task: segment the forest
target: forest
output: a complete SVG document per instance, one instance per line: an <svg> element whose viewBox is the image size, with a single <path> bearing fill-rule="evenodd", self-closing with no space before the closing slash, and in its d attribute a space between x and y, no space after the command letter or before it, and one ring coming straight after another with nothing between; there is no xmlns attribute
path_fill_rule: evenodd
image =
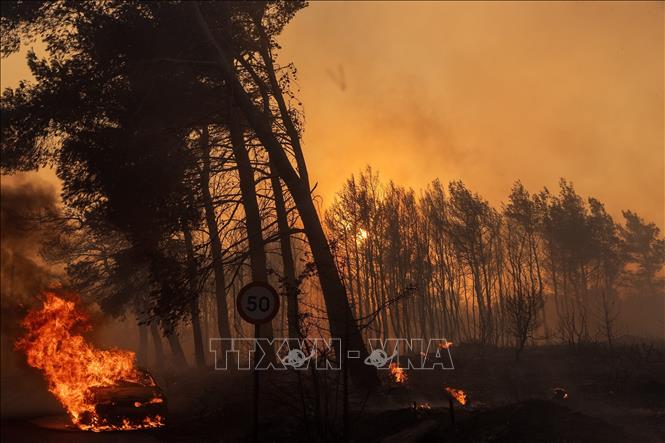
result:
<svg viewBox="0 0 665 443"><path fill-rule="evenodd" d="M518 180L499 211L458 181L449 183L447 189L437 180L419 195L394 183L382 184L370 167L358 177L351 177L325 216L340 273L351 295L356 318L362 318L373 312L381 312L369 334L385 337L402 336L448 337L461 342L515 347L518 355L527 343L558 342L574 347L592 342L602 342L611 347L616 338L627 334L625 316L629 314L631 297L637 297L642 305L658 309L657 298L663 291L662 269L665 257L665 244L658 228L629 210L623 212L623 224L616 223L597 199L578 196L571 183L561 179L559 192L555 194L546 189L531 195ZM389 300L397 299L402 293L409 296L386 309L379 309ZM652 335L658 337L657 317L653 317ZM645 326L649 320L648 314L641 313Z"/></svg>
<svg viewBox="0 0 665 443"><path fill-rule="evenodd" d="M341 373L267 374L261 405L266 421L253 424L261 441L383 441L391 435L399 441L487 441L470 428L487 426L499 441L595 441L607 431L606 441L633 441L623 431L654 442L665 436L655 422L664 402L662 377L655 376L664 363L665 240L657 225L630 208L614 218L597 198L579 195L572 182L562 178L557 189L528 189L517 179L503 202L491 203L463 181L438 179L420 190L384 180L370 165L350 177L326 207L319 201L316 178L308 174L304 144L305 106L299 101L296 65L278 63L278 36L307 3L270 1L249 2L18 1L2 3L2 56L13 54L29 41L44 41L46 55L28 51L27 62L34 79L2 91L2 176L51 167L62 185L59 197L42 192L32 185L3 186L2 310L3 334L20 335L21 319L49 293L98 309L98 315L126 323L125 334L135 334L137 365L150 369L170 400L166 430L142 431L158 441L247 441L246 419L233 416L233 410L249 410L250 381L246 374L216 371L210 338L251 338L254 330L236 311L235 301L241 288L252 281L270 283L278 292L282 305L275 319L256 328L261 338L282 337L311 344L311 338L336 338L342 343L325 358L343 362ZM549 403L523 403L554 421L547 437L529 433L533 425L502 433L480 414L502 414L506 396L516 405L551 387L553 380L537 378L555 360L569 361L568 369L590 368L582 375L561 369L550 374L574 396L577 381L588 378L615 402L615 392L630 398L616 401L653 410L622 431L590 421L566 422L567 408L594 409L558 401L569 396L556 392ZM363 362L372 356L368 340L400 337L449 340L456 375L407 372L410 382ZM30 230L39 233L39 256L56 275L43 275L12 241ZM461 382L475 403L456 402L457 421L442 386ZM14 441L44 432L10 421L5 436ZM512 374L504 387L473 386L493 372ZM228 432L214 426L221 417L233 422ZM345 350L357 351L358 359L343 358ZM395 404L397 413L380 409L382 404ZM83 418L70 412L70 417L82 429ZM647 389L635 400L633 385ZM371 430L383 426L390 428L384 435Z"/></svg>

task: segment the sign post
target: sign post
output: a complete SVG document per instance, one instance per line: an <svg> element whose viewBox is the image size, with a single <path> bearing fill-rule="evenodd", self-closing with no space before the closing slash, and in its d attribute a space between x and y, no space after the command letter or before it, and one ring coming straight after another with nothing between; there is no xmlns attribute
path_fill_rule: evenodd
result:
<svg viewBox="0 0 665 443"><path fill-rule="evenodd" d="M262 351L258 340L260 337L260 325L271 321L276 315L279 309L279 297L276 291L271 285L261 282L252 282L242 288L239 292L236 301L236 307L241 317L246 321L254 325L255 350L254 354L253 377L254 382L253 403L253 441L258 443L259 393L259 388L260 384L259 373L256 368L257 358Z"/></svg>

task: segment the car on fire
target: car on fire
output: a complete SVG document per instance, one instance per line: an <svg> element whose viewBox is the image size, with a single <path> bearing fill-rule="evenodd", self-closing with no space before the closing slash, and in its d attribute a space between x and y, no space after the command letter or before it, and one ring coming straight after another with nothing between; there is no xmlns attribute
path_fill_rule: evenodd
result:
<svg viewBox="0 0 665 443"><path fill-rule="evenodd" d="M82 424L90 424L94 430L110 430L141 429L158 427L163 425L167 412L167 402L163 391L156 383L151 374L146 370L139 368L139 379L134 381L123 380L112 386L93 387L89 388L86 394L95 406L96 417L83 417Z"/></svg>

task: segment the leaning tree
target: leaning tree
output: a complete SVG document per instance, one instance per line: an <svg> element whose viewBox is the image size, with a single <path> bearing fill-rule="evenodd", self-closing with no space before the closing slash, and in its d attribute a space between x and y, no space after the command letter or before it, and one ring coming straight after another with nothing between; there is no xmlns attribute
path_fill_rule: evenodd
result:
<svg viewBox="0 0 665 443"><path fill-rule="evenodd" d="M28 61L37 82L23 85L3 93L3 172L32 168L48 163L57 165L67 203L79 207L102 207L148 259L152 275L161 284L161 313L182 312L190 303L192 270L175 259L166 246L170 237L201 222L201 214L192 196L191 175L197 166L187 142L193 130L214 123L237 131L236 158L242 161L247 148L240 143L243 131L252 132L269 157L271 172L283 182L297 209L318 273L332 336L341 339L343 349L358 349L361 358L349 360L350 373L357 383L370 388L378 382L375 369L362 363L367 353L315 206L300 139L301 128L291 103L289 86L274 60L276 37L305 3L299 2L147 2L16 2L2 9L3 54L17 50L18 41L27 34L39 35L47 44L48 59L40 60L32 53ZM260 239L250 244L252 260L261 262ZM250 193L243 193L243 204L256 225ZM248 239L260 232L255 225Z"/></svg>

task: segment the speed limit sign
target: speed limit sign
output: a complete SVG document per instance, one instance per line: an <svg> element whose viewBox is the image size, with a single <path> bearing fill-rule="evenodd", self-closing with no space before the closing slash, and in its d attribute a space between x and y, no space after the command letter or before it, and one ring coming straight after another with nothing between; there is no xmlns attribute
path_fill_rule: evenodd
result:
<svg viewBox="0 0 665 443"><path fill-rule="evenodd" d="M279 308L279 297L275 289L267 283L257 282L253 282L243 287L238 294L236 302L237 309L241 317L248 322L256 325L266 323L273 319L277 313Z"/></svg>

